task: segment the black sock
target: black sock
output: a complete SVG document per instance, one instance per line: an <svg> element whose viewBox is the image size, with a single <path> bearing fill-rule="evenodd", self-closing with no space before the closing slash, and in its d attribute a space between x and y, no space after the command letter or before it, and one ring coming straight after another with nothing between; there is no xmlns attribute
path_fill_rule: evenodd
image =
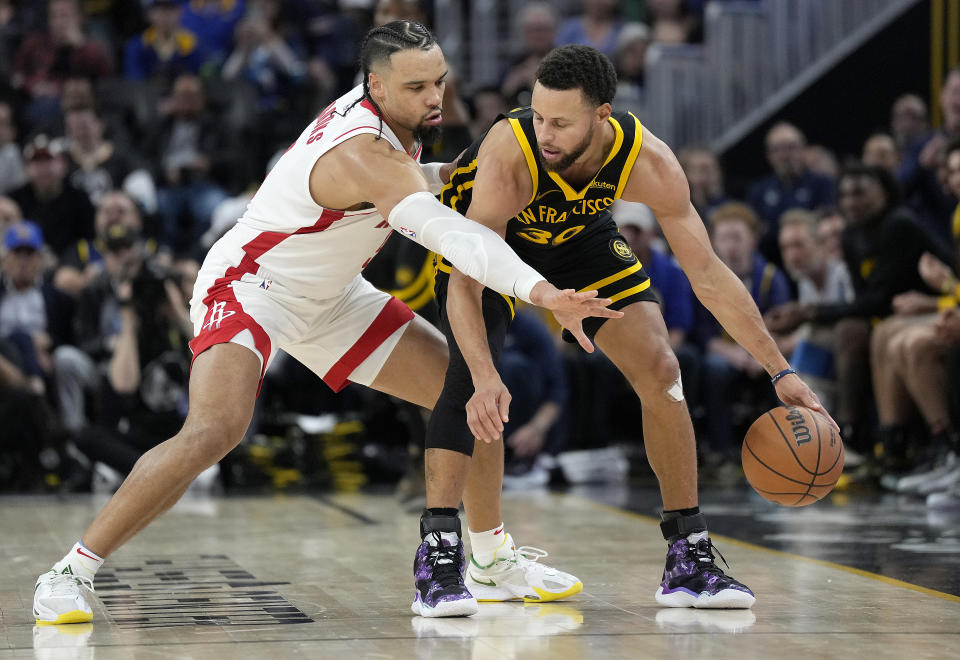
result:
<svg viewBox="0 0 960 660"><path fill-rule="evenodd" d="M675 510L664 510L661 519L665 521L673 518L687 516L691 516L700 513L699 505L695 507Z"/></svg>
<svg viewBox="0 0 960 660"><path fill-rule="evenodd" d="M706 522L698 507L675 510L664 510L661 516L662 520L660 526L664 539L671 543L692 533L706 531Z"/></svg>
<svg viewBox="0 0 960 660"><path fill-rule="evenodd" d="M458 516L459 510L458 508L426 508L426 513L431 516L447 516L454 517Z"/></svg>

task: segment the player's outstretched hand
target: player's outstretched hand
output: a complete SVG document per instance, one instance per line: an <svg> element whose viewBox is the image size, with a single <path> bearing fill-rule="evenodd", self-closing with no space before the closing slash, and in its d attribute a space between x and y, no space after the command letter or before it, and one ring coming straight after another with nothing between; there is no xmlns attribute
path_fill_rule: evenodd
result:
<svg viewBox="0 0 960 660"><path fill-rule="evenodd" d="M544 281L535 286L531 293L531 301L535 304L551 311L558 322L573 334L582 348L588 352L593 352L593 345L583 331L581 323L583 319L592 316L608 318L622 318L623 312L607 309L612 301L606 298L599 298L597 290L581 292L570 289L559 290Z"/></svg>
<svg viewBox="0 0 960 660"><path fill-rule="evenodd" d="M775 388L779 399L785 404L805 407L823 415L839 434L840 429L838 425L826 410L815 393L808 387L800 377L795 374L790 374L777 381Z"/></svg>
<svg viewBox="0 0 960 660"><path fill-rule="evenodd" d="M497 374L476 381L474 393L466 404L467 420L468 425L474 437L490 443L500 438L504 429L504 425L508 420L509 405L512 398L508 390Z"/></svg>

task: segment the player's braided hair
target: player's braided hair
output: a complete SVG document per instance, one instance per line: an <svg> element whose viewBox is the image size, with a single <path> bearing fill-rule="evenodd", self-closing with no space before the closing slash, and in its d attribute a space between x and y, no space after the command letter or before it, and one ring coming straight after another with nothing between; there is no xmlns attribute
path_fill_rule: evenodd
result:
<svg viewBox="0 0 960 660"><path fill-rule="evenodd" d="M380 118L380 127L382 133L382 113L369 92L369 75L373 66L381 61L389 59L391 55L399 51L413 49L428 50L437 44L436 39L429 29L417 22L408 20L397 20L369 30L362 41L360 51L360 65L362 77L363 96L349 108L366 98L374 106Z"/></svg>
<svg viewBox="0 0 960 660"><path fill-rule="evenodd" d="M603 53L591 47L582 45L567 45L556 48L546 55L537 69L536 78L544 87L557 90L580 89L587 101L597 106L612 102L616 91L617 77L613 64Z"/></svg>

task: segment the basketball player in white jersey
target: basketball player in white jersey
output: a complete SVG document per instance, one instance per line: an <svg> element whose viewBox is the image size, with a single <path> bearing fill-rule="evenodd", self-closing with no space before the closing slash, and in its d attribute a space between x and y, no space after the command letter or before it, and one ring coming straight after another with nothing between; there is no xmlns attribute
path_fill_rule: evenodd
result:
<svg viewBox="0 0 960 660"><path fill-rule="evenodd" d="M577 329L587 315L620 316L593 292L559 291L518 258L495 233L442 206L428 190L442 185L438 167L420 168L417 160L423 138L439 129L446 64L432 34L418 23L398 21L370 30L360 50L365 83L331 104L299 137L273 168L237 225L212 247L202 267L190 308L195 332L188 418L179 434L144 454L120 488L67 555L37 579L33 613L38 622L66 623L90 621L93 614L84 594L104 559L177 501L196 476L237 446L247 428L263 374L280 347L310 368L336 391L352 380L431 409L438 397L448 360L444 337L394 298L373 288L360 274L394 229L438 253L489 287L551 309L565 327ZM470 457L458 452L434 449L426 454L427 500L434 507L457 508L470 470ZM466 615L477 611L477 602L468 593L460 599L439 598L420 613L429 616ZM449 562L442 553L449 540L438 533L432 538L438 584L448 582Z"/></svg>

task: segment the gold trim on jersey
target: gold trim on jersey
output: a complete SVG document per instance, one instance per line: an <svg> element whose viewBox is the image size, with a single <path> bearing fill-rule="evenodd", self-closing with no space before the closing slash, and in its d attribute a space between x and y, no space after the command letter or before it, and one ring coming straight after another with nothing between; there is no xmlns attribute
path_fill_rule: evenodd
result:
<svg viewBox="0 0 960 660"><path fill-rule="evenodd" d="M510 311L512 320L515 316L515 305L513 299L505 294L497 292L506 302ZM436 270L447 274L451 274L451 266L443 261L441 258L436 263Z"/></svg>
<svg viewBox="0 0 960 660"><path fill-rule="evenodd" d="M641 292L650 287L651 283L649 278L640 284L620 292L610 297L611 304L627 297Z"/></svg>
<svg viewBox="0 0 960 660"><path fill-rule="evenodd" d="M614 197L616 199L620 199L630 174L637 158L642 145L643 133L643 129L642 125L637 117L631 113L629 113L635 122L635 128L634 141L625 163L624 164Z"/></svg>
<svg viewBox="0 0 960 660"><path fill-rule="evenodd" d="M616 273L584 287L578 290L579 292L595 290L598 290L628 276L642 268L642 263L638 260L636 263Z"/></svg>
<svg viewBox="0 0 960 660"><path fill-rule="evenodd" d="M462 174L468 174L476 169L478 162L476 158L468 164L462 167L457 168L450 174L449 181L440 191L440 199L443 200L448 192L453 191L455 177ZM457 185L455 193L446 203L451 208L456 211L456 201L460 198L463 191L473 187L473 180L471 179L465 183Z"/></svg>
<svg viewBox="0 0 960 660"><path fill-rule="evenodd" d="M532 179L532 192L531 197L526 206L528 206L534 202L538 191L539 173L537 162L528 140L518 119L514 118L507 118L525 157L529 172Z"/></svg>
<svg viewBox="0 0 960 660"><path fill-rule="evenodd" d="M607 157L601 167L581 191L577 192L558 174L552 171L547 171L548 176L556 183L563 193L567 201L574 201L583 198L590 189L600 172L618 153L622 145L624 139L624 135L622 127L616 119L611 116L607 119L615 130L615 140Z"/></svg>

